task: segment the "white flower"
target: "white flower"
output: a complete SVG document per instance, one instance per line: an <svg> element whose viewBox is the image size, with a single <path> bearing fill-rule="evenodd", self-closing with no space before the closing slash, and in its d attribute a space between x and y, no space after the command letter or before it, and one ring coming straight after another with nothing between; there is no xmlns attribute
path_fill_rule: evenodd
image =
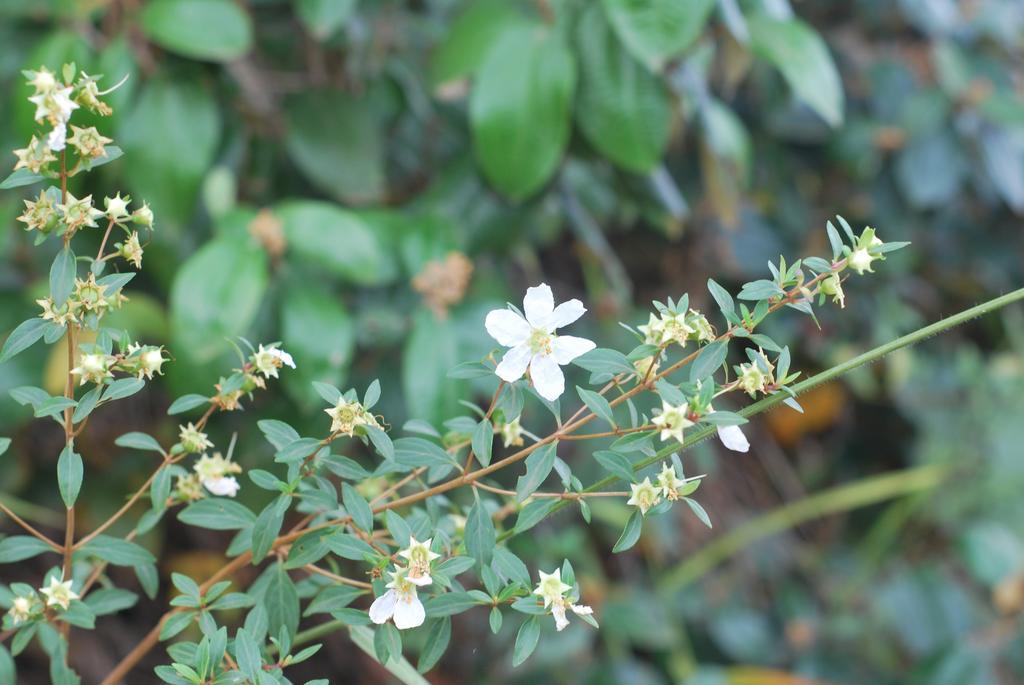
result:
<svg viewBox="0 0 1024 685"><path fill-rule="evenodd" d="M401 630L412 628L422 625L425 619L425 610L417 595L416 585L407 577L408 569L396 565L395 570L391 572L392 580L386 586L389 590L374 600L369 610L369 617L376 624L382 624L393 618L396 627Z"/></svg>
<svg viewBox="0 0 1024 685"><path fill-rule="evenodd" d="M33 605L35 598L34 594L31 596L17 596L13 599L11 608L8 611L12 624L16 626L28 620L33 612Z"/></svg>
<svg viewBox="0 0 1024 685"><path fill-rule="evenodd" d="M661 471L657 477L657 485L661 490L662 494L668 499L672 501L676 500L681 496L680 491L684 489L686 485L686 480L678 478L674 466L666 462L663 465Z"/></svg>
<svg viewBox="0 0 1024 685"><path fill-rule="evenodd" d="M194 466L194 470L205 488L214 495L234 497L241 487L235 478L228 474L241 473L241 467L236 463L224 458L220 453L214 453L213 456L203 455Z"/></svg>
<svg viewBox="0 0 1024 685"><path fill-rule="evenodd" d="M80 385L84 385L88 382L101 383L107 378L114 376L109 369L114 358L104 354L100 353L98 354L82 354L79 361L79 365L71 370L71 373L80 377Z"/></svg>
<svg viewBox="0 0 1024 685"><path fill-rule="evenodd" d="M430 573L430 563L441 555L430 550L431 538L419 543L415 538L410 536L410 544L408 548L399 552L399 556L407 559L409 564L407 576L408 581L417 586L424 586L432 584Z"/></svg>
<svg viewBox="0 0 1024 685"><path fill-rule="evenodd" d="M684 440L683 430L694 425L687 417L689 408L685 403L678 406L674 406L663 400L661 413L652 419L652 424L661 428L660 439L665 442L671 438L682 444Z"/></svg>
<svg viewBox="0 0 1024 685"><path fill-rule="evenodd" d="M332 419L331 433L343 433L351 437L357 427L366 425L380 427L376 417L364 408L362 404L356 401L349 402L342 397L335 406L324 410Z"/></svg>
<svg viewBox="0 0 1024 685"><path fill-rule="evenodd" d="M127 209L131 201L130 197L121 198L120 191L113 197L105 197L104 202L107 217L112 220L116 221L120 221L128 217Z"/></svg>
<svg viewBox="0 0 1024 685"><path fill-rule="evenodd" d="M509 309L494 310L488 313L485 323L487 332L502 345L509 348L495 370L499 377L510 383L522 377L529 367L530 375L538 394L549 401L555 401L564 391L564 376L559 366L567 364L581 355L595 348L595 342L579 337L554 335L555 329L572 324L587 311L577 298L555 307L551 288L544 283L528 289L523 301L525 317Z"/></svg>
<svg viewBox="0 0 1024 685"><path fill-rule="evenodd" d="M235 477L229 476L209 479L205 479L201 482L205 488L214 495L231 497L235 497L240 488L239 484Z"/></svg>
<svg viewBox="0 0 1024 685"><path fill-rule="evenodd" d="M60 121L54 128L47 137L46 142L48 148L54 152L59 152L65 150L67 136L66 133L66 124Z"/></svg>
<svg viewBox="0 0 1024 685"><path fill-rule="evenodd" d="M627 504L635 506L639 508L641 514L646 515L648 510L658 504L661 500L661 490L652 484L649 477L645 477L643 482L630 484L631 492L631 497L627 500Z"/></svg>
<svg viewBox="0 0 1024 685"><path fill-rule="evenodd" d="M544 608L550 608L555 622L557 632L562 630L570 624L565 613L567 609L578 615L593 615L592 607L572 603L564 595L573 588L561 580L561 569L557 568L549 574L539 570L540 581L533 594L541 596L544 601Z"/></svg>
<svg viewBox="0 0 1024 685"><path fill-rule="evenodd" d="M252 362L259 372L268 378L278 378L278 369L285 364L295 370L296 367L293 357L288 353L275 347L266 348L260 344L258 351L252 355Z"/></svg>
<svg viewBox="0 0 1024 685"><path fill-rule="evenodd" d="M62 582L55 576L51 576L49 586L40 588L40 592L46 597L46 606L58 606L65 610L69 608L71 601L79 599L79 595L72 590L72 580Z"/></svg>
<svg viewBox="0 0 1024 685"><path fill-rule="evenodd" d="M721 426L716 429L720 440L725 447L730 450L744 453L749 450L750 444L739 426Z"/></svg>

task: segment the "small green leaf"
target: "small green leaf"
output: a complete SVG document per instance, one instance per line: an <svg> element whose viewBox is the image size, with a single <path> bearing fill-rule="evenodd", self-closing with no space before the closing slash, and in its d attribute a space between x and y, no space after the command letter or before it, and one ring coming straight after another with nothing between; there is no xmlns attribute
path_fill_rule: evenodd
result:
<svg viewBox="0 0 1024 685"><path fill-rule="evenodd" d="M607 422L614 428L616 425L613 410L607 399L602 395L596 392L577 386L577 391L581 399L593 413Z"/></svg>
<svg viewBox="0 0 1024 685"><path fill-rule="evenodd" d="M357 490L353 486L348 483L342 483L342 496L344 507L353 520L356 526L365 533L370 533L373 529L373 513L369 504Z"/></svg>
<svg viewBox="0 0 1024 685"><path fill-rule="evenodd" d="M493 426L489 419L483 419L477 425L472 435L471 446L478 462L483 466L488 466L491 460L493 441Z"/></svg>
<svg viewBox="0 0 1024 685"><path fill-rule="evenodd" d="M71 445L67 445L60 454L57 467L59 492L68 510L73 507L81 488L84 471L82 459L80 455L76 453Z"/></svg>
<svg viewBox="0 0 1024 685"><path fill-rule="evenodd" d="M133 449L153 451L164 455L164 451L156 439L147 434L139 432L131 432L121 436L114 441L116 445Z"/></svg>
<svg viewBox="0 0 1024 685"><path fill-rule="evenodd" d="M612 549L613 553L618 553L629 549L634 546L639 539L642 529L643 517L638 508L632 514L626 524L620 537Z"/></svg>
<svg viewBox="0 0 1024 685"><path fill-rule="evenodd" d="M434 667L446 650L449 644L451 636L451 617L444 616L439 620L431 623L427 640L420 654L417 669L420 673L425 673Z"/></svg>
<svg viewBox="0 0 1024 685"><path fill-rule="evenodd" d="M516 486L516 501L522 502L536 491L547 477L554 466L557 449L557 441L537 449L526 458L526 472L518 478Z"/></svg>
<svg viewBox="0 0 1024 685"><path fill-rule="evenodd" d="M465 527L465 542L468 553L482 565L490 564L494 547L496 543L496 533L491 515L478 498L470 510Z"/></svg>
<svg viewBox="0 0 1024 685"><path fill-rule="evenodd" d="M0 363L4 362L31 346L41 338L48 329L48 322L40 318L32 318L21 323L7 338L0 353Z"/></svg>
<svg viewBox="0 0 1024 685"><path fill-rule="evenodd" d="M532 654L538 643L540 635L540 624L538 616L532 616L526 619L518 631L514 647L512 663L514 667L519 666Z"/></svg>
<svg viewBox="0 0 1024 685"><path fill-rule="evenodd" d="M13 563L34 557L48 551L54 551L51 547L41 540L35 537L26 535L16 535L3 538L0 542L0 564Z"/></svg>
<svg viewBox="0 0 1024 685"><path fill-rule="evenodd" d="M76 256L66 244L58 253L52 264L49 276L50 293L54 303L59 306L65 303L74 289L76 273Z"/></svg>

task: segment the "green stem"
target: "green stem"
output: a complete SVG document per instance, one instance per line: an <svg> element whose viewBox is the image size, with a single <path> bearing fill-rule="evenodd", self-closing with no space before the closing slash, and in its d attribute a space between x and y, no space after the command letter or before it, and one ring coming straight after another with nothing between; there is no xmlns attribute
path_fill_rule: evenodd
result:
<svg viewBox="0 0 1024 685"><path fill-rule="evenodd" d="M1024 288L1021 288L924 327L866 352L792 386L793 393L800 394L831 381L862 366L869 364L892 352L914 344L932 336L946 331L970 320L990 313L1017 301L1024 300ZM690 434L681 446L672 444L660 450L654 455L634 464L634 471L638 471L666 458L673 453L689 447L715 434L717 429L711 425ZM764 412L783 402L790 395L778 392L740 410L738 414L748 417ZM586 488L585 492L607 489L619 481L619 477L609 476ZM567 506L570 502L566 500L554 505L552 512ZM502 540L512 536L512 531L506 531L501 535Z"/></svg>
<svg viewBox="0 0 1024 685"><path fill-rule="evenodd" d="M928 490L941 484L953 471L952 465L928 465L867 478L853 483L832 488L787 504L742 525L715 540L674 568L661 579L657 588L664 593L671 593L697 580L731 556L759 540L828 514L847 511L911 493Z"/></svg>

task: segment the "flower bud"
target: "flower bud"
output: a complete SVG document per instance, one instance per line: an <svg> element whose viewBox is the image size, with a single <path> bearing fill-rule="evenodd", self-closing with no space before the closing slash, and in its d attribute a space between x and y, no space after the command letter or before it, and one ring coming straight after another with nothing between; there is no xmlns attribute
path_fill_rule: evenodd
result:
<svg viewBox="0 0 1024 685"><path fill-rule="evenodd" d="M204 451L208 448L213 447L213 443L209 440L206 434L200 431L191 422L186 426L180 426L179 442L187 453L199 453Z"/></svg>
<svg viewBox="0 0 1024 685"><path fill-rule="evenodd" d="M80 386L90 382L101 384L107 378L114 377L110 369L116 358L109 355L100 353L98 354L82 354L79 361L79 366L71 370L71 373L81 377Z"/></svg>
<svg viewBox="0 0 1024 685"><path fill-rule="evenodd" d="M122 198L119 191L114 198L108 197L104 198L105 213L108 219L117 222L122 220L128 217L127 208L130 202L130 195Z"/></svg>
<svg viewBox="0 0 1024 685"><path fill-rule="evenodd" d="M143 205L132 214L132 222L148 228L152 228L154 217L153 213L147 204L143 202Z"/></svg>

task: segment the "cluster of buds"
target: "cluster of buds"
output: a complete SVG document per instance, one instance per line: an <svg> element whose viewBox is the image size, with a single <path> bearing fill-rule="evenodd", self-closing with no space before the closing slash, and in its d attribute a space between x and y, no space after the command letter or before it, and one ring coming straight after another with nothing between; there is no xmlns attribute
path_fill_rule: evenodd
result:
<svg viewBox="0 0 1024 685"><path fill-rule="evenodd" d="M42 309L41 318L63 325L74 324L82 324L95 329L100 319L109 309L118 309L127 299L119 289L109 289L97 282L94 274L90 273L86 279L76 278L74 288L69 298L64 303L57 303L49 296L36 301Z"/></svg>
<svg viewBox="0 0 1024 685"><path fill-rule="evenodd" d="M84 352L80 355L78 366L72 369L71 373L80 378L80 386L89 383L102 384L116 372L122 372L142 378L152 379L154 373L161 373L161 367L167 361L164 357L162 347L152 346L143 346L133 343L128 345L125 354L113 355L100 351Z"/></svg>
<svg viewBox="0 0 1024 685"><path fill-rule="evenodd" d="M561 569L556 568L552 573L538 571L540 580L533 594L540 596L543 600L545 609L549 609L555 621L556 628L559 632L569 625L567 610L581 617L592 617L593 611L590 606L576 604L572 593L573 587L562 580L561 575ZM596 622L591 618L587 621L596 626Z"/></svg>
<svg viewBox="0 0 1024 685"><path fill-rule="evenodd" d="M643 515L663 500L674 501L692 494L700 485L700 476L691 479L679 478L674 466L665 462L653 483L649 476L639 483L630 483L631 497L627 500L627 504L637 507Z"/></svg>
<svg viewBox="0 0 1024 685"><path fill-rule="evenodd" d="M348 400L342 397L335 406L324 410L332 419L331 432L352 437L358 427L365 426L381 427L376 417L370 412L357 400Z"/></svg>
<svg viewBox="0 0 1024 685"><path fill-rule="evenodd" d="M48 584L40 588L38 592L31 587L20 583L13 584L14 596L11 602L11 606L6 615L4 624L6 629L15 629L29 622L44 618L46 609L51 608L66 611L70 608L72 601L78 600L80 596L72 589L73 580L64 581L56 575L50 575Z"/></svg>
<svg viewBox="0 0 1024 685"><path fill-rule="evenodd" d="M382 624L392 619L396 627L401 630L417 627L425 621L425 610L418 596L417 588L431 585L430 564L441 555L429 549L433 538L420 542L410 537L410 546L397 554L408 561L408 567L396 566L390 573L391 579L386 585L387 590L373 602L369 610L369 617L376 624Z"/></svg>
<svg viewBox="0 0 1024 685"><path fill-rule="evenodd" d="M715 336L714 330L707 318L699 312L693 309L678 312L659 303L654 304L659 310L659 316L650 313L647 325L638 326L638 330L644 335L644 344L659 346L675 343L684 346L688 341L703 342L713 340Z"/></svg>
<svg viewBox="0 0 1024 685"><path fill-rule="evenodd" d="M29 86L33 87L33 93L28 99L35 107L34 118L37 123L49 125L52 129L37 136L33 135L26 148L14 151L18 161L15 169L25 168L34 173L48 173L47 165L58 160L54 153L62 153L70 142L81 160L91 160L105 155L105 145L113 141L100 135L94 127L83 128L71 125L72 136L66 135L70 119L74 111L83 106L96 114L106 116L112 113L111 108L99 98L119 87L120 83L106 91L100 91L95 77L82 72L75 82L77 70L73 64L66 64L59 76L42 66L39 70L23 72Z"/></svg>
<svg viewBox="0 0 1024 685"><path fill-rule="evenodd" d="M884 243L876 236L874 228L866 227L856 241L852 249L844 245L848 266L859 275L869 272L874 273L870 265L876 260L884 260Z"/></svg>
<svg viewBox="0 0 1024 685"><path fill-rule="evenodd" d="M673 405L663 399L661 412L652 418L652 424L660 428L660 440L665 441L672 439L681 444L684 440L684 429L691 427L695 422L691 420L692 410L688 403Z"/></svg>

